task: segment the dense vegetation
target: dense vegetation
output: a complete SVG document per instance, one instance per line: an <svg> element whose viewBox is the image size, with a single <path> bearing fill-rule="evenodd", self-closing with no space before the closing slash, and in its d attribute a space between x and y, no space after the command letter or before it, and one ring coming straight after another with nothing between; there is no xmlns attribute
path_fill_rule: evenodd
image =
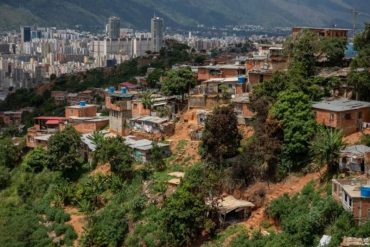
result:
<svg viewBox="0 0 370 247"><path fill-rule="evenodd" d="M360 226L356 226L352 215L345 211L330 195L322 195L323 191L315 189L314 183L308 183L300 193L292 196L285 195L273 201L269 206L267 210L268 216L281 226L281 233L275 233L272 229L274 227L267 222L263 225L271 230L269 235L264 236L259 232L249 232L243 227L231 227L217 236L213 242L206 244L207 247L216 246L221 246L225 243L225 239L229 240L228 246L237 247L263 247L267 246L282 247L291 247L318 246L320 238L325 234L331 236L332 238L328 247L332 247L339 246L344 236L349 236L365 238L370 235L370 224L366 223ZM249 239L248 235L252 236Z"/></svg>

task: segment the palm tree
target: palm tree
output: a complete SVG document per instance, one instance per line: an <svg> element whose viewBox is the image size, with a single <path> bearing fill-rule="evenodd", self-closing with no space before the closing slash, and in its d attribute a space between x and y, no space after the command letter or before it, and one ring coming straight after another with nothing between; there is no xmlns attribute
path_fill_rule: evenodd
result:
<svg viewBox="0 0 370 247"><path fill-rule="evenodd" d="M100 161L101 157L100 151L104 142L105 138L103 133L95 131L93 134L88 136L87 138L95 145L95 149L92 154L93 162L94 165L98 162Z"/></svg>
<svg viewBox="0 0 370 247"><path fill-rule="evenodd" d="M319 126L317 133L314 139L311 144L311 150L314 159L320 166L327 165L327 171L329 175L331 175L337 172L339 167L338 164L339 164L340 152L345 146L343 142L343 136L342 131L336 129L330 128L326 128L322 126Z"/></svg>
<svg viewBox="0 0 370 247"><path fill-rule="evenodd" d="M141 96L141 100L143 105L145 109L151 109L151 108L154 103L152 95L153 95L152 92L148 91L144 92L143 92Z"/></svg>

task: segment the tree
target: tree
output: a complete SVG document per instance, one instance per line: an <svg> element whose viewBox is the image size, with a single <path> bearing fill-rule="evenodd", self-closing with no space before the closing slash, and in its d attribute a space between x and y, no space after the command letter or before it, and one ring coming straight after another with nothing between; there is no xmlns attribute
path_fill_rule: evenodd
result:
<svg viewBox="0 0 370 247"><path fill-rule="evenodd" d="M290 51L292 60L291 62L290 69L303 76L304 77L308 77L312 76L316 73L316 69L317 55L320 51L320 41L318 35L308 30L305 30L300 33L292 43L287 45L287 47Z"/></svg>
<svg viewBox="0 0 370 247"><path fill-rule="evenodd" d="M364 31L355 36L354 43L354 48L358 53L357 57L354 58L351 64L352 69L353 68L369 68L370 66L370 58L369 60L370 52L370 23L366 23L364 29Z"/></svg>
<svg viewBox="0 0 370 247"><path fill-rule="evenodd" d="M166 167L166 163L164 159L164 155L162 149L159 147L157 142L153 142L153 146L150 152L150 164L155 170L159 171L163 171Z"/></svg>
<svg viewBox="0 0 370 247"><path fill-rule="evenodd" d="M5 139L0 139L0 166L4 166L10 168L14 168L17 164L20 158L21 154L20 150L17 148L9 138L3 138Z"/></svg>
<svg viewBox="0 0 370 247"><path fill-rule="evenodd" d="M26 169L37 173L42 171L43 169L47 167L48 163L48 156L47 152L44 148L38 147L26 155L25 160Z"/></svg>
<svg viewBox="0 0 370 247"><path fill-rule="evenodd" d="M213 111L211 115L207 118L204 131L203 131L201 148L203 149L203 158L209 161L218 165L221 165L225 159L233 157L238 153L238 149L240 145L241 136L238 129L237 122L237 118L232 106L223 106L221 107L216 107Z"/></svg>
<svg viewBox="0 0 370 247"><path fill-rule="evenodd" d="M157 86L157 84L160 80L160 78L163 74L164 73L162 69L156 68L158 69L156 69L149 74L147 78L147 83L150 88L156 88Z"/></svg>
<svg viewBox="0 0 370 247"><path fill-rule="evenodd" d="M289 170L292 167L297 168L308 162L308 145L314 133L316 124L314 118L311 108L311 105L308 96L301 92L296 92L288 90L280 93L277 100L270 109L272 117L280 121L283 129L283 136L282 159Z"/></svg>
<svg viewBox="0 0 370 247"><path fill-rule="evenodd" d="M310 147L314 160L321 166L326 164L328 173L332 174L338 171L338 164L340 156L340 151L344 148L343 137L342 132L338 130L330 128L326 128L321 125L317 130L316 134L312 142Z"/></svg>
<svg viewBox="0 0 370 247"><path fill-rule="evenodd" d="M161 87L162 92L166 95L182 95L183 99L185 94L190 90L191 86L192 88L195 84L195 78L190 68L186 67L186 68L173 69L166 72L164 76L164 79L162 83L162 89Z"/></svg>
<svg viewBox="0 0 370 247"><path fill-rule="evenodd" d="M101 162L109 162L112 172L113 172L122 176L129 177L132 171L132 167L133 159L130 148L124 143L124 139L121 137L116 137L114 138L106 138L98 151L97 149L98 155L98 160Z"/></svg>
<svg viewBox="0 0 370 247"><path fill-rule="evenodd" d="M183 189L180 188L166 200L163 206L162 211L163 223L167 233L170 235L171 242L174 242L169 245L178 246L189 244L199 235L200 231L204 228L206 221L207 207L203 199Z"/></svg>
<svg viewBox="0 0 370 247"><path fill-rule="evenodd" d="M354 48L358 53L357 57L354 58L351 63L351 70L348 79L350 85L354 87L355 94L356 100L370 100L370 72L368 69L370 66L370 23L366 24L364 31L356 36L354 42Z"/></svg>
<svg viewBox="0 0 370 247"><path fill-rule="evenodd" d="M326 63L330 66L338 66L342 64L344 56L345 56L345 51L347 43L347 39L345 38L331 37L325 37L321 38L321 51L326 57L327 61Z"/></svg>
<svg viewBox="0 0 370 247"><path fill-rule="evenodd" d="M75 171L81 167L81 157L79 152L80 146L80 137L76 130L72 126L67 126L63 131L58 132L49 139L48 147L47 151L49 159L49 167L51 170L62 171L64 175L66 175L71 172Z"/></svg>

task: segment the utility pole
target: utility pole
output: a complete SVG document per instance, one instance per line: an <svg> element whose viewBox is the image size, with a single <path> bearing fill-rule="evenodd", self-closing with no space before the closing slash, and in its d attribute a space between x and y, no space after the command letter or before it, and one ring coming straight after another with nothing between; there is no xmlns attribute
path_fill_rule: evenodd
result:
<svg viewBox="0 0 370 247"><path fill-rule="evenodd" d="M354 38L355 37L356 31L357 17L360 13L360 12L353 8L352 11L352 20L353 28L352 33Z"/></svg>

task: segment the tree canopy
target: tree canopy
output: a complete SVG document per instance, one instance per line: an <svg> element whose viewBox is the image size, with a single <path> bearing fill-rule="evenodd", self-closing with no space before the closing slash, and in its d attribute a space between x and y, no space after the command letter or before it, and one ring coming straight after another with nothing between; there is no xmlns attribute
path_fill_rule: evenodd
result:
<svg viewBox="0 0 370 247"><path fill-rule="evenodd" d="M187 93L188 93L189 89L195 85L195 78L190 68L186 67L187 68L172 69L166 72L164 76L164 80L163 80L161 89L164 94L167 95L183 95Z"/></svg>
<svg viewBox="0 0 370 247"><path fill-rule="evenodd" d="M283 130L283 136L282 159L286 166L297 168L308 161L308 145L314 133L316 124L308 96L301 92L285 91L280 93L277 100L272 107L271 110L272 117L275 118L281 122Z"/></svg>
<svg viewBox="0 0 370 247"><path fill-rule="evenodd" d="M50 170L62 171L65 175L72 173L80 168L81 164L81 156L79 152L80 148L80 136L74 128L68 125L65 129L55 134L49 139L47 151L49 159L48 161Z"/></svg>
<svg viewBox="0 0 370 247"><path fill-rule="evenodd" d="M215 108L212 113L207 117L204 130L202 135L201 144L203 158L214 164L221 165L225 159L233 157L237 155L240 142L242 138L239 132L237 122L237 118L232 106L221 106Z"/></svg>

